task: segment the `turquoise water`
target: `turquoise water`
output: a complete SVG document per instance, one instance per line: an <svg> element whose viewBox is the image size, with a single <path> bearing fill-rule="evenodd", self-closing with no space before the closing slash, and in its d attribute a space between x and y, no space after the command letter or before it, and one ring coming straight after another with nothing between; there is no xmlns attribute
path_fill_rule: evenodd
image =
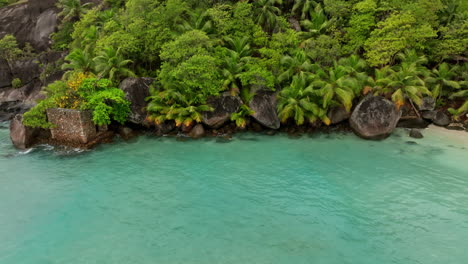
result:
<svg viewBox="0 0 468 264"><path fill-rule="evenodd" d="M318 135L291 139L286 136L237 135L233 140L208 139L182 142L173 138L141 137L129 142L118 142L85 152L67 151L44 146L23 153L12 148L8 137L8 129L0 127L0 264L123 263L357 263L361 264L412 263L468 263L468 142L456 141L432 131L425 132L425 139L411 141L402 130L384 142L374 142L361 140L352 135Z"/></svg>

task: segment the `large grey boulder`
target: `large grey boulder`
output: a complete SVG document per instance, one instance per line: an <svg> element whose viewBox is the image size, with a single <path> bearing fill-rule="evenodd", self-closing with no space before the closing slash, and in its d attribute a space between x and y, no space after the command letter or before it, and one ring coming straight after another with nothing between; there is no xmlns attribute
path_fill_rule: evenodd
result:
<svg viewBox="0 0 468 264"><path fill-rule="evenodd" d="M218 97L214 97L207 100L207 104L208 104L215 109L210 112L203 113L202 122L209 127L214 128L218 128L225 124L226 122L230 120L231 114L236 113L239 109L243 102L239 96L234 96L227 92Z"/></svg>
<svg viewBox="0 0 468 264"><path fill-rule="evenodd" d="M276 94L272 92L268 91L258 90L252 100L250 101L249 106L255 113L252 116L255 120L264 126L273 129L278 129L280 126L280 120L279 120L276 108Z"/></svg>
<svg viewBox="0 0 468 264"><path fill-rule="evenodd" d="M142 125L145 121L147 113L145 108L147 107L147 103L146 98L150 95L150 91L149 86L154 82L154 78L127 78L121 83L119 88L124 92L127 100L131 102L131 112L128 118L128 121L135 124Z"/></svg>
<svg viewBox="0 0 468 264"><path fill-rule="evenodd" d="M350 124L355 133L359 136L366 139L382 139L389 136L395 128L401 116L401 112L397 108L394 103L381 96L367 96L357 105L352 114L350 120Z"/></svg>
<svg viewBox="0 0 468 264"><path fill-rule="evenodd" d="M36 142L36 138L39 132L39 130L35 128L28 127L23 124L23 117L21 114L17 114L10 123L10 137L13 144L16 148L21 149L25 149L29 148Z"/></svg>
<svg viewBox="0 0 468 264"><path fill-rule="evenodd" d="M55 0L30 0L24 3L17 4L0 9L0 38L7 34L13 34L17 39L21 46L23 46L27 43L30 43L35 50L44 51L50 47L50 36L57 28L58 22L57 15L59 11L55 5L57 1Z"/></svg>

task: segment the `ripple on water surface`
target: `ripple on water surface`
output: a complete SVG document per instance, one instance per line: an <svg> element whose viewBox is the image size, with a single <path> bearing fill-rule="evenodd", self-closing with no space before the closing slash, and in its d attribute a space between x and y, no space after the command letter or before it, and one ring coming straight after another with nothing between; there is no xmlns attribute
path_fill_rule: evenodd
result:
<svg viewBox="0 0 468 264"><path fill-rule="evenodd" d="M308 136L293 139L283 136L238 135L231 140L209 139L180 142L172 138L141 137L129 143L123 142L100 146L96 150L79 153L42 145L27 153L15 151L9 142L6 126L0 129L0 263L229 263L465 263L468 258L468 163L467 142L452 141L430 130L422 140L409 139L403 130L383 142L364 141L347 134Z"/></svg>

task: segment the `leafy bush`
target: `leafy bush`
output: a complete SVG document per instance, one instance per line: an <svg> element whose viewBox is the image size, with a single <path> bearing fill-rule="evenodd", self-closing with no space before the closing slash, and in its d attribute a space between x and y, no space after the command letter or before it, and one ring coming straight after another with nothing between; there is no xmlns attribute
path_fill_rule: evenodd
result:
<svg viewBox="0 0 468 264"><path fill-rule="evenodd" d="M22 87L23 84L22 83L21 79L17 78L16 78L14 79L13 79L11 84L13 88L17 89L18 88Z"/></svg>
<svg viewBox="0 0 468 264"><path fill-rule="evenodd" d="M125 98L125 94L119 89L112 86L112 82L107 79L96 79L89 74L77 73L67 82L61 81L57 81L49 85L45 90L46 98L39 103L24 115L25 126L50 128L51 124L47 121L46 112L47 109L56 107L72 109L91 110L93 114L93 122L97 125L102 125L109 124L114 120L120 123L124 123L130 111L130 103Z"/></svg>

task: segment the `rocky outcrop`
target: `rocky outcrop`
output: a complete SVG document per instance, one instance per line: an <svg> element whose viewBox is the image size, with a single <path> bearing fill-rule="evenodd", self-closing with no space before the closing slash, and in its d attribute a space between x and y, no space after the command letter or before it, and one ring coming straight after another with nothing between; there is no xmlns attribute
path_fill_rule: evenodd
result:
<svg viewBox="0 0 468 264"><path fill-rule="evenodd" d="M255 113L252 116L255 120L264 126L273 129L278 129L280 126L280 121L277 114L276 105L276 94L272 92L259 90L256 93L252 100L250 101L249 106Z"/></svg>
<svg viewBox="0 0 468 264"><path fill-rule="evenodd" d="M218 128L225 124L226 122L230 120L231 114L236 113L239 109L243 102L239 96L233 96L227 91L218 97L207 99L207 104L213 107L214 111L203 113L202 122L206 125L211 128Z"/></svg>
<svg viewBox="0 0 468 264"><path fill-rule="evenodd" d="M56 30L58 23L57 15L59 10L55 7L57 0L30 0L25 3L17 4L0 9L0 38L7 34L11 34L16 37L21 46L23 46L27 43L31 44L33 48L39 51L46 51L50 46L50 34Z"/></svg>
<svg viewBox="0 0 468 264"><path fill-rule="evenodd" d="M204 128L202 124L198 124L193 127L193 129L189 132L189 136L195 139L197 139L203 137L205 135L205 131Z"/></svg>
<svg viewBox="0 0 468 264"><path fill-rule="evenodd" d="M0 59L0 89L6 87L10 87L13 79L13 74L12 76L11 70L6 60L2 59Z"/></svg>
<svg viewBox="0 0 468 264"><path fill-rule="evenodd" d="M337 124L342 122L350 118L351 113L347 111L344 107L334 107L329 111L328 116L331 121L331 124Z"/></svg>
<svg viewBox="0 0 468 264"><path fill-rule="evenodd" d="M394 103L381 96L367 96L357 105L352 114L350 120L350 124L355 133L359 136L366 139L382 139L389 136L395 128L402 113L397 108Z"/></svg>
<svg viewBox="0 0 468 264"><path fill-rule="evenodd" d="M89 111L84 111L69 109L57 108L47 109L47 120L55 126L51 130L51 135L53 140L59 143L68 144L86 144L97 138L97 131L92 119L92 113Z"/></svg>
<svg viewBox="0 0 468 264"><path fill-rule="evenodd" d="M14 118L10 123L10 137L13 144L16 148L21 149L25 149L29 148L38 142L39 138L44 137L45 132L41 129L28 127L23 124L23 117L20 113L14 117Z"/></svg>
<svg viewBox="0 0 468 264"><path fill-rule="evenodd" d="M432 121L435 125L440 126L445 126L449 125L451 121L449 116L443 112L441 111L423 111L421 114L421 115L424 119Z"/></svg>
<svg viewBox="0 0 468 264"><path fill-rule="evenodd" d="M154 82L154 78L127 78L121 83L119 88L124 92L127 100L131 102L131 112L128 118L129 122L139 125L143 125L147 114L146 109L147 103L146 98L150 95L149 86Z"/></svg>

